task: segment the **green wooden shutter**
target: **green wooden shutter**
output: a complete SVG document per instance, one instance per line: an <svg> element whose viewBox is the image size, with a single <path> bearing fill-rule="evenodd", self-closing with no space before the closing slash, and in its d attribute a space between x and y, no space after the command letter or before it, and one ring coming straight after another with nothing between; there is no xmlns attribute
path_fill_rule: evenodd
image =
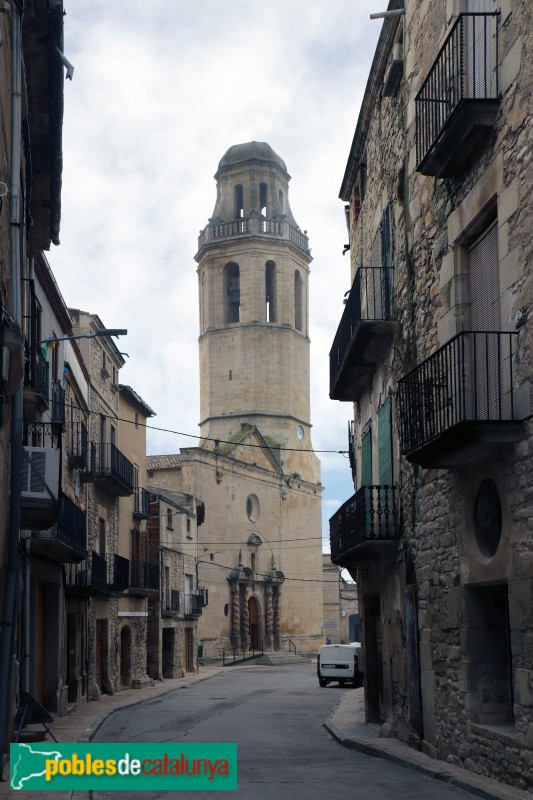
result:
<svg viewBox="0 0 533 800"><path fill-rule="evenodd" d="M371 425L369 425L362 437L362 458L361 481L361 486L372 485L372 452L371 429Z"/></svg>
<svg viewBox="0 0 533 800"><path fill-rule="evenodd" d="M383 486L386 485L391 486L393 482L392 447L391 414L391 399L389 398L383 405L378 413L378 446L379 468L379 485Z"/></svg>

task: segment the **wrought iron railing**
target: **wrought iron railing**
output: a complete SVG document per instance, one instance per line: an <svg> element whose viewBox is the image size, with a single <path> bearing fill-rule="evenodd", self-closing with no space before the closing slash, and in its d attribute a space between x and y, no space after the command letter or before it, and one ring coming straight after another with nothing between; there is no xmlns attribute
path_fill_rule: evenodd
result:
<svg viewBox="0 0 533 800"><path fill-rule="evenodd" d="M399 535L398 520L398 510L397 487L385 485L368 485L360 488L349 500L344 503L330 519L330 544L332 560L338 558L359 545L373 541L397 540Z"/></svg>
<svg viewBox="0 0 533 800"><path fill-rule="evenodd" d="M147 519L149 517L150 507L150 492L144 488L140 487L136 487L134 491L134 507L133 512L134 516Z"/></svg>
<svg viewBox="0 0 533 800"><path fill-rule="evenodd" d="M57 526L57 537L66 544L81 553L85 553L87 548L86 535L86 513L81 509L69 498L62 493L60 500L60 505Z"/></svg>
<svg viewBox="0 0 533 800"><path fill-rule="evenodd" d="M130 586L130 560L116 554L114 556L114 566L112 583L114 588L118 590L124 590Z"/></svg>
<svg viewBox="0 0 533 800"><path fill-rule="evenodd" d="M223 666L228 666L232 665L260 657L264 654L264 647L262 641L260 646L247 648L243 646L235 648L231 648L223 650L222 655Z"/></svg>
<svg viewBox="0 0 533 800"><path fill-rule="evenodd" d="M132 492L134 487L134 466L126 457L115 445L106 443L101 443L96 445L95 452L96 462L92 467L96 477L110 477L118 481Z"/></svg>
<svg viewBox="0 0 533 800"><path fill-rule="evenodd" d="M73 560L78 561L87 555L86 529L86 513L65 495L61 493L60 498L57 522L48 530L32 531L32 537L42 542L46 540L60 542L67 546L78 555ZM67 564L69 559L63 559Z"/></svg>
<svg viewBox="0 0 533 800"><path fill-rule="evenodd" d="M159 591L160 585L160 565L156 563L150 563L142 561L131 561L130 584L132 587L146 589L154 591Z"/></svg>
<svg viewBox="0 0 533 800"><path fill-rule="evenodd" d="M514 357L518 332L461 332L399 381L399 421L401 448L403 454L408 454L427 444L458 424L465 422L483 422L492 423L514 420Z"/></svg>
<svg viewBox="0 0 533 800"><path fill-rule="evenodd" d="M415 99L417 164L419 165L435 145L449 120L464 100L493 101L498 99L498 28L499 12L484 13L464 13L459 15Z"/></svg>
<svg viewBox="0 0 533 800"><path fill-rule="evenodd" d="M59 381L54 381L52 385L51 423L63 426L65 422L65 390Z"/></svg>
<svg viewBox="0 0 533 800"><path fill-rule="evenodd" d="M204 605L204 600L203 593L199 592L196 592L184 595L184 616L201 616Z"/></svg>
<svg viewBox="0 0 533 800"><path fill-rule="evenodd" d="M71 465L81 468L89 468L89 463L88 459L89 455L89 448L88 433L86 425L82 422L72 422L68 428L67 439L67 455Z"/></svg>
<svg viewBox="0 0 533 800"><path fill-rule="evenodd" d="M291 240L299 249L307 253L310 249L307 235L298 228L292 225L286 220L271 219L256 215L249 217L245 217L227 222L216 223L208 225L200 234L198 242L199 249L209 242L231 237L251 235L269 235Z"/></svg>
<svg viewBox="0 0 533 800"><path fill-rule="evenodd" d="M355 334L362 322L367 321L386 321L391 319L391 292L392 270L388 268L361 268L356 273L353 284L348 297L345 302L345 307L333 343L330 353L330 389L334 387Z"/></svg>
<svg viewBox="0 0 533 800"><path fill-rule="evenodd" d="M47 360L40 350L37 350L33 364L29 381L41 398L48 403L49 401L49 364Z"/></svg>

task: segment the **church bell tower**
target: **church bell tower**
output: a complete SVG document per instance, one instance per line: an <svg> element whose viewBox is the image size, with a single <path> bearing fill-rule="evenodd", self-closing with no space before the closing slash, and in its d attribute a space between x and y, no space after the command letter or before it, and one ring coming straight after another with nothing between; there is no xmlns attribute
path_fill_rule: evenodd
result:
<svg viewBox="0 0 533 800"><path fill-rule="evenodd" d="M266 142L253 142L231 146L221 160L216 173L217 197L213 213L199 237L199 247L195 258L198 264L200 320L200 429L203 440L231 440L244 425L255 426L267 440L281 446L284 473L301 475L307 482L320 483L319 462L312 449L310 414L310 358L308 285L311 257L307 235L297 225L289 204L289 176L285 163Z"/></svg>

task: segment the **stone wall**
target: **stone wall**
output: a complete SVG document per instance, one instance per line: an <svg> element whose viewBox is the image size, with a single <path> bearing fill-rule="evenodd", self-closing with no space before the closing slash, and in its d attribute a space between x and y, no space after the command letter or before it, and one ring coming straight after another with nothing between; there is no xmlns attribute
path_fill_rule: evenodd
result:
<svg viewBox="0 0 533 800"><path fill-rule="evenodd" d="M400 541L396 555L370 563L352 577L359 579L363 609L378 595L381 670L380 702L366 712L388 722L399 738L414 742L434 756L524 788L532 786L533 702L532 644L533 576L531 509L532 427L525 419L520 440L458 470L421 468L408 463L400 452L397 406L393 414L394 474L400 496ZM407 1L404 31L404 82L397 98L380 97L378 75L361 154L366 165L364 193L354 182L350 197L352 273L372 262L372 249L386 203L393 211L394 312L397 325L394 341L378 363L368 390L355 405L354 416L358 443L386 397L395 397L399 379L470 324L467 251L486 218L497 221L501 319L500 331L518 331L513 381L516 415L527 419L531 412L532 338L531 334L532 242L528 224L532 211L533 76L527 67L533 48L531 4L519 0L494 3L501 12L499 34L500 109L495 126L457 178L436 179L416 172L414 99L462 5ZM414 728L406 664L406 592L410 583L417 586L420 689L423 724ZM501 502L502 534L495 553L487 556L480 548L473 516L481 483L489 480L496 486ZM511 649L511 672L500 652ZM357 475L361 474L361 457L358 453Z"/></svg>

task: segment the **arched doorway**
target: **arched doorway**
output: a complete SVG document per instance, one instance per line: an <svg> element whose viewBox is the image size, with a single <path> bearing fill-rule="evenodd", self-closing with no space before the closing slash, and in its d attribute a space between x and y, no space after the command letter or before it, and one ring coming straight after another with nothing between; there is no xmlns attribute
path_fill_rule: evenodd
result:
<svg viewBox="0 0 533 800"><path fill-rule="evenodd" d="M259 649L260 643L259 618L259 607L256 598L252 596L250 597L248 602L249 616L249 633L250 649L256 650Z"/></svg>
<svg viewBox="0 0 533 800"><path fill-rule="evenodd" d="M121 686L124 687L131 686L131 642L132 644L131 630L129 626L124 626L121 631L121 648L120 671L120 678Z"/></svg>

